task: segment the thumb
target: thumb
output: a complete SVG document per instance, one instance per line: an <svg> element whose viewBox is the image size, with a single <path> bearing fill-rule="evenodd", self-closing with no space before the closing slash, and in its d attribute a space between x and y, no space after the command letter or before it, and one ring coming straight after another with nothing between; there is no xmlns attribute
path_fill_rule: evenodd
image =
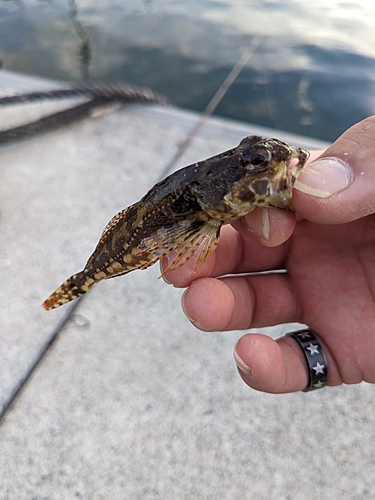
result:
<svg viewBox="0 0 375 500"><path fill-rule="evenodd" d="M346 223L358 219L375 212L375 115L354 125L335 141L319 158L305 166L295 183L293 194L293 204L296 211L306 219L317 223L330 224Z"/></svg>

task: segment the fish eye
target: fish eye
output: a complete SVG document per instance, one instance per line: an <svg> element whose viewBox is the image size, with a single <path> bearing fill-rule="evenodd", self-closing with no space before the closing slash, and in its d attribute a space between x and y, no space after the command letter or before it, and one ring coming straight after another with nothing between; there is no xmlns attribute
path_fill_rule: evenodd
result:
<svg viewBox="0 0 375 500"><path fill-rule="evenodd" d="M245 166L251 169L253 168L257 170L262 169L266 169L268 165L271 158L270 152L266 150L259 150L259 151L248 153L247 152L243 153L243 157L245 161Z"/></svg>
<svg viewBox="0 0 375 500"><path fill-rule="evenodd" d="M265 156L260 154L252 154L249 159L249 161L252 165L257 166L261 164L266 162L267 160Z"/></svg>

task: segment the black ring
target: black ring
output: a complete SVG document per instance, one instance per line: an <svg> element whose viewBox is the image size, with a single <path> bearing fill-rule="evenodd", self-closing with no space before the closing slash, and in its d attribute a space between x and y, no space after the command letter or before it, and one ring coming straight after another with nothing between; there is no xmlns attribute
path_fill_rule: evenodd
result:
<svg viewBox="0 0 375 500"><path fill-rule="evenodd" d="M309 374L309 381L307 386L302 392L308 392L314 390L323 388L327 384L328 373L327 362L323 352L323 350L314 333L309 328L301 330L287 333L286 336L290 336L297 341L301 348L307 361Z"/></svg>

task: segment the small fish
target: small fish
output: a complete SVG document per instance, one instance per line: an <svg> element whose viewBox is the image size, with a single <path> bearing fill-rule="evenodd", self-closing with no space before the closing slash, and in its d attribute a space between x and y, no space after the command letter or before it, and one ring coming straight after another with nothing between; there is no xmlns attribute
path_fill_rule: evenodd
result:
<svg viewBox="0 0 375 500"><path fill-rule="evenodd" d="M250 212L257 206L293 210L291 199L294 182L309 156L308 150L291 146L278 140L257 136L250 136L243 139L237 147L179 170L159 182L138 202L121 211L110 220L103 232L96 248L82 271L70 277L42 304L48 310L58 307L75 299L89 291L93 285L102 280L126 274L136 269L145 269L175 250L175 256L164 273L181 266L198 250L199 255L196 267L200 266L210 256L217 246L222 225L230 223Z"/></svg>

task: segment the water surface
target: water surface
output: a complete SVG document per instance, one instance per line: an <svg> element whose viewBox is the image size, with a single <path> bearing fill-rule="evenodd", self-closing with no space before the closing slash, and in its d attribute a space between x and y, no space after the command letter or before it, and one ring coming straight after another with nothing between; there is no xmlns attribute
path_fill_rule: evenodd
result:
<svg viewBox="0 0 375 500"><path fill-rule="evenodd" d="M188 0L125 0L0 0L0 60L3 68L67 81L125 81L148 86L167 95L176 105L200 111L204 108L244 50L248 48L256 35L261 37L260 43L244 69L217 109L215 114L332 141L353 123L375 112L375 3L371 0L316 0L309 2L305 0Z"/></svg>

